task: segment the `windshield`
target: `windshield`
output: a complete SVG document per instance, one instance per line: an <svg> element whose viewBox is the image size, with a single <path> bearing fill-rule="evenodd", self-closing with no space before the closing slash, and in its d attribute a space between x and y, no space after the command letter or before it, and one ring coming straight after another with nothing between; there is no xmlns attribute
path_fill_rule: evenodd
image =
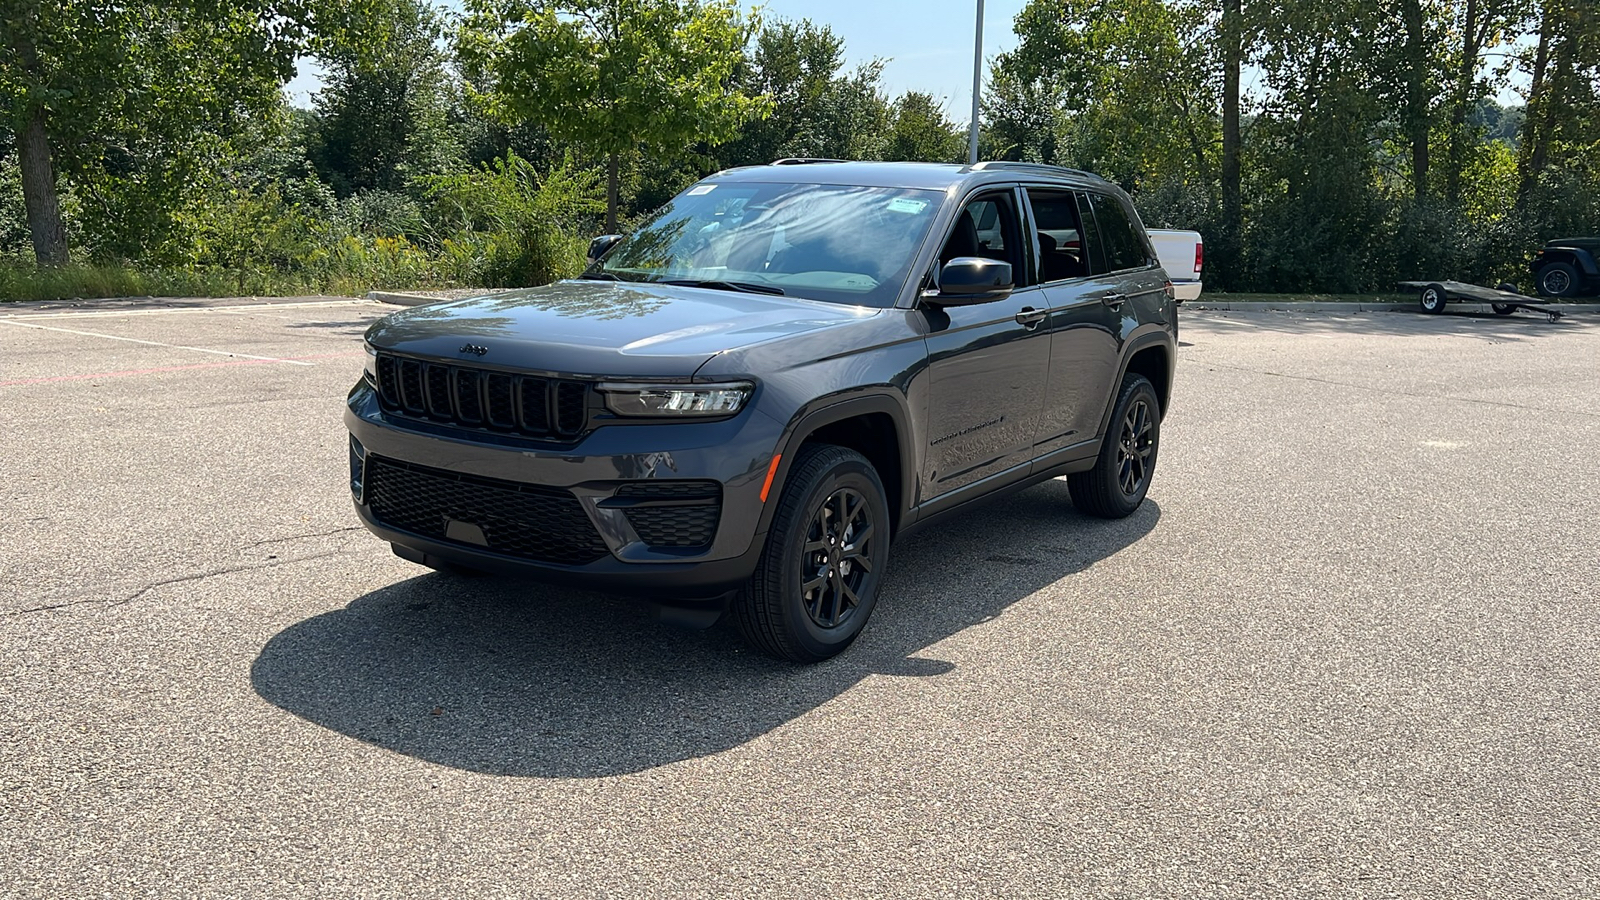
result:
<svg viewBox="0 0 1600 900"><path fill-rule="evenodd" d="M587 271L588 277L613 277L629 281L697 283L728 290L748 290L856 305L889 306L897 296L943 195L935 191L831 185L739 182L698 184L679 195Z"/></svg>

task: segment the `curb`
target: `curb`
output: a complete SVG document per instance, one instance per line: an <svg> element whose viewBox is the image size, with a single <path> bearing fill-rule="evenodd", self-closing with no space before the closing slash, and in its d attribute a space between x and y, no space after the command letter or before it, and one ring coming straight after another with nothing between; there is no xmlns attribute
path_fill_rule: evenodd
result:
<svg viewBox="0 0 1600 900"><path fill-rule="evenodd" d="M379 291L375 290L367 293L366 300L393 305L412 306L418 306L445 301L447 298L429 295L411 293Z"/></svg>
<svg viewBox="0 0 1600 900"><path fill-rule="evenodd" d="M1269 301L1215 302L1197 300L1184 303L1182 308L1211 311L1277 311L1310 312L1422 312L1417 302L1336 302L1296 301L1274 302ZM1588 303L1551 303L1548 308L1565 313L1600 313L1600 304ZM1448 308L1455 311L1491 313L1490 303L1452 302Z"/></svg>

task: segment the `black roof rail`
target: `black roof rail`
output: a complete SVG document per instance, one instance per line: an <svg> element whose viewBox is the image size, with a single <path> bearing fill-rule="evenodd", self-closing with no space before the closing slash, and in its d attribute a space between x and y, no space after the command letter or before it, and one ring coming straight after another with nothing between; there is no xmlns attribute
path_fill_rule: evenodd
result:
<svg viewBox="0 0 1600 900"><path fill-rule="evenodd" d="M775 166L784 165L802 165L826 163L842 163L847 161L842 159L826 158L796 157L791 158L783 158L774 161L770 164Z"/></svg>
<svg viewBox="0 0 1600 900"><path fill-rule="evenodd" d="M1016 161L993 160L976 163L972 168L979 171L996 170L1034 171L1043 174L1066 175L1087 178L1100 181L1105 181L1103 177L1091 172L1047 164Z"/></svg>

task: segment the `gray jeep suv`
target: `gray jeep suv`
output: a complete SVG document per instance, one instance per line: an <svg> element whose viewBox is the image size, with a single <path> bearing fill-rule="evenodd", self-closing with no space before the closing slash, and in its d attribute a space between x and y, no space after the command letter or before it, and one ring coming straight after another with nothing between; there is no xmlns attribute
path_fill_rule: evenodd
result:
<svg viewBox="0 0 1600 900"><path fill-rule="evenodd" d="M404 558L432 568L499 572L647 596L683 619L709 622L726 610L754 648L791 661L818 661L844 650L865 625L877 598L892 541L976 502L1064 474L1075 505L1095 517L1126 517L1141 504L1151 483L1174 367L1177 321L1171 286L1125 193L1096 175L1018 162L957 165L788 160L718 173L688 188L630 235L597 239L590 268L579 278L525 291L407 309L376 322L366 334L367 372L348 396L351 489L362 521Z"/></svg>

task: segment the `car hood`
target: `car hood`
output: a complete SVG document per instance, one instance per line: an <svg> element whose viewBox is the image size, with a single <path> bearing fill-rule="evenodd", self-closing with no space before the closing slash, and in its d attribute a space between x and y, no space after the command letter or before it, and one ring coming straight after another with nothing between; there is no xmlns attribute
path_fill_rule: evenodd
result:
<svg viewBox="0 0 1600 900"><path fill-rule="evenodd" d="M875 315L881 310L797 299L689 287L592 281L565 281L538 288L411 308L382 318L367 331L367 340L377 348L434 358L561 374L603 377L687 378L715 354L786 336L840 325Z"/></svg>

